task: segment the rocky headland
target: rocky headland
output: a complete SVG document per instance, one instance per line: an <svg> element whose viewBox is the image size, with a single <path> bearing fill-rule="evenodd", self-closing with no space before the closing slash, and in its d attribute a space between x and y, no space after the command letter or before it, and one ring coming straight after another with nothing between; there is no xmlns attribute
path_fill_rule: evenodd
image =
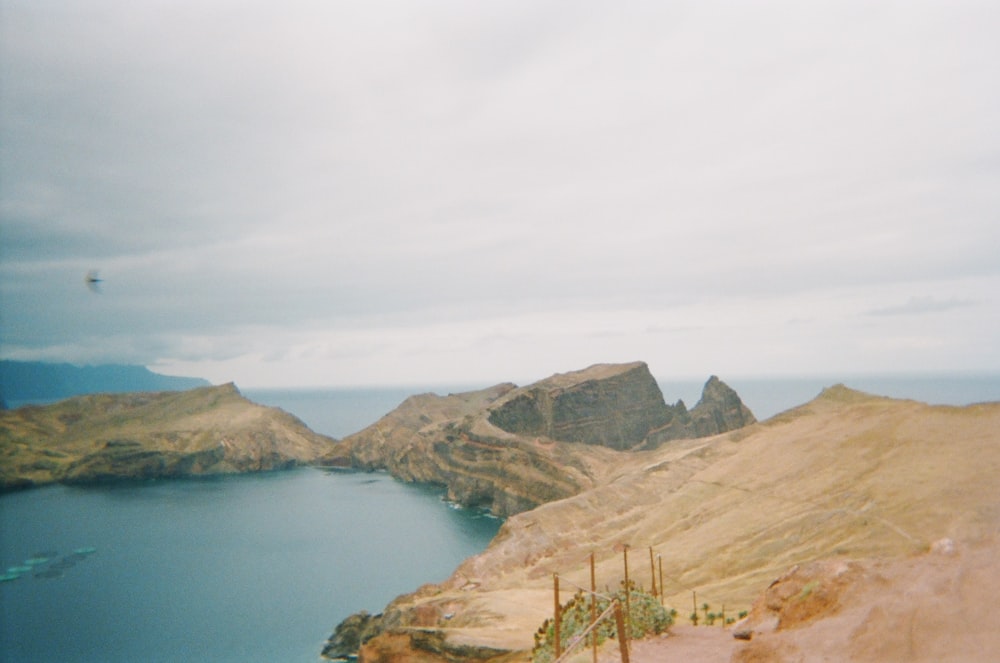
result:
<svg viewBox="0 0 1000 663"><path fill-rule="evenodd" d="M344 439L317 464L371 470L385 470L403 481L445 485L449 499L464 506L483 507L502 518L580 493L601 483L621 451L654 448L671 440L700 437L732 430L754 423L755 419L733 390L713 376L706 384L700 402L689 412L682 401L668 406L645 362L622 364L600 364L578 371L555 375L522 388L506 382L484 390L441 396L426 393L411 397L373 425Z"/></svg>
<svg viewBox="0 0 1000 663"><path fill-rule="evenodd" d="M610 432L611 445L555 440L566 429L556 412L580 411L573 396L562 410L557 404L567 378L558 375L543 387L503 387L447 417L439 413L395 436L387 419L376 438L358 438L339 448L344 462L370 448L372 463L410 467L405 454L466 460L422 460L416 466L438 469L414 475L447 483L449 473L471 465L481 449L515 449L537 479L512 479L504 451L491 458L508 483L533 499L519 502L524 508L541 499L529 486L551 475L553 499L511 515L486 551L464 562L449 579L397 598L379 615L360 615L346 621L332 638L324 655L336 659L353 643L361 661L410 661L527 660L537 628L552 615L552 576L559 573L567 602L577 587L589 586L589 558L595 555L598 585L614 587L623 579L623 549L633 548L632 579L648 588L652 583L647 548L662 558L664 600L686 618L694 597L730 615L749 609L749 619L734 626L751 640L731 641L721 661L834 660L840 641L860 656L868 647L887 646L888 660L962 660L970 652L995 654L996 639L977 614L981 580L1000 577L1000 500L1000 403L953 408L882 398L835 385L812 401L768 420L706 437L655 438L672 424L659 407L629 407L629 423L611 424L617 416L605 413L594 418ZM951 612L944 630L930 612L932 600ZM619 379L640 367L587 369ZM654 427L639 439L630 421L641 417ZM505 489L495 481L481 501L491 505ZM959 658L927 658L948 651L962 652ZM927 627L927 638L909 628L916 623ZM890 598L896 592L913 597L914 603ZM666 638L661 647L685 640Z"/></svg>
<svg viewBox="0 0 1000 663"><path fill-rule="evenodd" d="M72 483L266 471L308 464L328 452L336 440L312 432L300 420L282 410L258 405L244 398L233 384L174 392L150 392L78 396L48 406L27 406L0 413L0 490L9 490L56 482Z"/></svg>

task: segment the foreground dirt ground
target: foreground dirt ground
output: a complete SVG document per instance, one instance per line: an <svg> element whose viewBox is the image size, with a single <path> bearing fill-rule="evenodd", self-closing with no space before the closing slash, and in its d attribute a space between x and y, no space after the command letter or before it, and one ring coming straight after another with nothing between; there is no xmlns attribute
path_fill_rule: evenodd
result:
<svg viewBox="0 0 1000 663"><path fill-rule="evenodd" d="M774 582L756 603L748 619L726 629L675 624L669 636L633 642L630 659L634 663L697 661L701 663L814 663L835 661L920 663L1000 661L1000 632L990 614L990 601L1000 590L1000 538L964 544L942 539L925 554L888 560L862 560L828 559L796 567ZM620 661L617 650L605 648L601 653L601 663ZM752 640L736 640L733 635L737 631L750 632Z"/></svg>

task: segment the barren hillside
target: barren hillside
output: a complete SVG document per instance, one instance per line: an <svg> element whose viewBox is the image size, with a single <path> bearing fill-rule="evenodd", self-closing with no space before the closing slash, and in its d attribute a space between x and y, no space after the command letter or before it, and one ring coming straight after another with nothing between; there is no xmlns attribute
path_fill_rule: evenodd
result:
<svg viewBox="0 0 1000 663"><path fill-rule="evenodd" d="M633 550L631 577L650 587L648 547L662 557L667 601L685 617L690 611L693 590L715 609L724 604L728 615L749 608L771 583L796 565L832 557L844 560L903 560L928 552L933 542L949 537L958 546L978 546L998 535L1000 509L1000 403L950 408L879 398L836 385L806 405L751 427L705 439L675 441L649 452L611 452L599 486L510 518L487 551L465 562L448 581L400 598L389 607L394 649L417 628L437 632L444 641L436 649L480 647L481 656L531 648L533 633L552 611L552 574L559 573L570 597L573 585L589 586L588 556L596 553L598 584L615 586L622 577L622 547L627 543ZM381 642L388 646L392 638L375 638L366 648L369 659L378 660Z"/></svg>

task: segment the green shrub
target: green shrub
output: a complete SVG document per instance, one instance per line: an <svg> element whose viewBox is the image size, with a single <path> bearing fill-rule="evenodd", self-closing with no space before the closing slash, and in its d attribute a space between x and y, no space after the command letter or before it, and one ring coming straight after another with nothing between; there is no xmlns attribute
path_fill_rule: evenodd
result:
<svg viewBox="0 0 1000 663"><path fill-rule="evenodd" d="M650 634L660 634L674 622L671 614L660 604L658 599L647 593L638 589L633 585L629 594L629 604L631 619L631 638L642 638ZM589 594L579 592L561 608L560 638L563 652L579 640L582 634L590 624L591 610ZM551 663L554 659L554 621L548 618L535 634L535 645L532 651L532 663ZM598 644L617 636L616 623L613 616L603 620L593 633L597 634ZM609 606L610 602L602 597L597 600L597 615L602 614ZM623 587L614 596L620 600L624 610L625 602L625 592Z"/></svg>

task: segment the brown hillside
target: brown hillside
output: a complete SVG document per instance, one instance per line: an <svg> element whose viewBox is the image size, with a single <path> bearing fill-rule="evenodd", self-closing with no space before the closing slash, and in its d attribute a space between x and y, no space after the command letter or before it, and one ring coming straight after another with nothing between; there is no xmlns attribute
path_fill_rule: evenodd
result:
<svg viewBox="0 0 1000 663"><path fill-rule="evenodd" d="M728 615L749 607L771 582L796 565L833 556L843 559L903 559L926 552L933 542L947 537L966 547L997 536L1000 510L1000 404L941 407L874 397L837 385L808 404L752 427L710 438L672 442L655 451L634 453L612 452L600 484L577 495L510 518L487 551L466 561L447 582L398 599L388 609L394 648L416 626L434 630L455 647L487 647L502 650L528 650L533 633L552 610L552 573L564 577L563 586L589 586L588 555L597 553L599 585L616 585L622 577L622 544L633 548L632 577L649 588L648 546L662 556L667 600L685 616L690 612L692 588L716 610L724 603ZM376 661L381 637L366 646L367 656Z"/></svg>

